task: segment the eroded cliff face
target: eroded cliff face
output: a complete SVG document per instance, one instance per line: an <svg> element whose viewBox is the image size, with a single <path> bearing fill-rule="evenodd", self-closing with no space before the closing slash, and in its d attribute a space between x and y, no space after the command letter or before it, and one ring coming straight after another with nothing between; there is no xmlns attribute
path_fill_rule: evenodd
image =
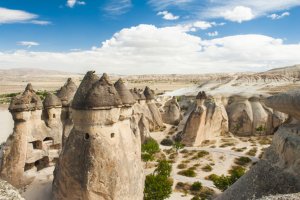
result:
<svg viewBox="0 0 300 200"><path fill-rule="evenodd" d="M229 130L234 134L239 136L266 135L273 134L276 129L283 123L287 120L288 116L285 114L279 112L275 112L271 109L265 106L263 101L264 97L251 97L239 95L235 95L230 97L227 104L226 109L228 114L229 124Z"/></svg>
<svg viewBox="0 0 300 200"><path fill-rule="evenodd" d="M228 132L228 119L227 114L225 108L220 99L214 98L207 98L206 95L201 97L198 96L196 100L196 104L194 109L189 116L183 131L182 137L182 141L185 145L190 146L199 146L203 141L208 140L212 140L219 136Z"/></svg>
<svg viewBox="0 0 300 200"><path fill-rule="evenodd" d="M62 126L60 117L61 109L61 104L59 99L49 94L46 98L43 105L40 99L36 94L31 85L29 84L23 93L12 100L9 109L13 116L14 122L14 130L7 140L2 149L1 168L1 177L13 185L19 187L26 183L26 181L35 173L31 173L52 165L53 165L58 157L60 148L62 133Z"/></svg>
<svg viewBox="0 0 300 200"><path fill-rule="evenodd" d="M216 199L225 200L240 200L258 198L269 195L295 193L300 192L300 125L299 121L293 121L296 123L281 125L274 135L271 146L267 149L262 159L234 184ZM294 118L298 119L299 108L297 106L293 107L294 103L299 101L299 91L294 91L273 96L266 99L266 105L277 110L289 114Z"/></svg>
<svg viewBox="0 0 300 200"><path fill-rule="evenodd" d="M127 200L140 200L143 198L144 178L141 160L141 140L137 122L132 115L133 111L131 103L124 105L118 91L115 88L109 81L106 74L99 80L93 72L88 72L75 95L73 107L73 116L74 126L66 142L54 172L53 191L54 199L74 199L91 200L95 199L114 200L122 199ZM109 100L114 98L114 102Z"/></svg>

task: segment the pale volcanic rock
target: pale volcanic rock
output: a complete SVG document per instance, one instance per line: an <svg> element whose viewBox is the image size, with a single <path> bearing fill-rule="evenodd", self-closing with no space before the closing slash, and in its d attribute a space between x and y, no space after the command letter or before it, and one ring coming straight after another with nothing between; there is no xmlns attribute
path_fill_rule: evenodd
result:
<svg viewBox="0 0 300 200"><path fill-rule="evenodd" d="M215 139L217 137L228 132L228 119L227 114L225 108L220 99L210 97L209 99L204 92L199 92L196 98L196 104L194 110L190 114L188 118L185 126L183 130L182 139L182 143L188 146L199 146L203 141Z"/></svg>
<svg viewBox="0 0 300 200"><path fill-rule="evenodd" d="M20 195L19 191L7 182L3 180L0 179L0 200L26 200Z"/></svg>
<svg viewBox="0 0 300 200"><path fill-rule="evenodd" d="M229 200L233 199L237 200L252 199L270 195L295 193L300 192L300 136L300 126L298 121L298 124L287 124L281 125L274 135L271 146L265 151L263 158L242 177L221 195L216 199L225 200ZM291 114L291 112L293 117L297 117L297 112L300 109L296 106L292 107L298 97L298 92L288 92L282 94L276 95L267 99L266 104L272 108L281 111Z"/></svg>
<svg viewBox="0 0 300 200"><path fill-rule="evenodd" d="M173 125L178 125L180 121L182 118L180 107L177 101L176 97L173 97L173 98L167 101L163 107L162 118L164 123L170 124Z"/></svg>
<svg viewBox="0 0 300 200"><path fill-rule="evenodd" d="M76 85L71 78L68 78L67 82L65 83L63 87L60 88L60 90L58 90L56 95L60 98L63 106L65 107L69 107L71 102L72 101L77 89L77 87Z"/></svg>
<svg viewBox="0 0 300 200"><path fill-rule="evenodd" d="M298 120L300 120L300 111L299 113L300 107L300 103L299 105L300 97L300 91L298 90L293 90L285 93L280 93L280 94L269 97L265 100L265 104L269 107L273 108L275 110L286 113L292 116Z"/></svg>
<svg viewBox="0 0 300 200"><path fill-rule="evenodd" d="M120 97L113 85L109 83L107 75L105 75L99 80L93 80L93 73L88 72L80 85L73 101L73 113L74 127L70 134L68 139L60 156L54 173L53 190L54 199L74 199L91 200L95 199L114 200L122 199L127 200L140 200L143 198L144 178L141 160L141 141L138 129L132 129L139 127L134 118L126 118L120 119L120 115L123 105ZM131 107L126 106L128 110L126 112L130 113Z"/></svg>
<svg viewBox="0 0 300 200"><path fill-rule="evenodd" d="M62 107L61 118L63 128L62 145L63 146L69 135L72 129L74 124L73 125L72 115L71 104L76 91L77 91L77 87L75 83L73 82L71 78L68 78L67 82L64 85L57 93L56 95L59 97L62 103Z"/></svg>
<svg viewBox="0 0 300 200"><path fill-rule="evenodd" d="M234 95L229 98L226 108L228 114L229 122L229 130L234 134L239 136L266 135L273 134L275 129L280 125L287 120L287 115L277 112L273 112L273 110L268 108L264 105L264 97L260 97L254 96L250 97L246 95Z"/></svg>
<svg viewBox="0 0 300 200"><path fill-rule="evenodd" d="M25 184L27 180L32 173L55 164L55 160L58 156L60 149L62 134L62 126L60 117L61 113L61 104L59 99L55 95L49 94L44 101L45 109L42 111L43 105L40 99L29 83L24 92L20 95L12 99L11 104L9 108L14 120L14 130L7 140L2 149L1 172L1 178L7 181L16 187L19 187Z"/></svg>

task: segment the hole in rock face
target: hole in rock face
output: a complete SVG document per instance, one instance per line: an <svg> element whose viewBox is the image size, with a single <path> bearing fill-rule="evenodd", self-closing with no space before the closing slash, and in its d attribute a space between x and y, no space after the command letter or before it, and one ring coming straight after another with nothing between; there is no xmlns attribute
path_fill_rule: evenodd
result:
<svg viewBox="0 0 300 200"><path fill-rule="evenodd" d="M90 137L89 133L85 133L84 139L87 140L89 140Z"/></svg>
<svg viewBox="0 0 300 200"><path fill-rule="evenodd" d="M57 117L55 116L57 115L53 114L53 118Z"/></svg>
<svg viewBox="0 0 300 200"><path fill-rule="evenodd" d="M111 137L112 139L115 135L115 133L111 133Z"/></svg>

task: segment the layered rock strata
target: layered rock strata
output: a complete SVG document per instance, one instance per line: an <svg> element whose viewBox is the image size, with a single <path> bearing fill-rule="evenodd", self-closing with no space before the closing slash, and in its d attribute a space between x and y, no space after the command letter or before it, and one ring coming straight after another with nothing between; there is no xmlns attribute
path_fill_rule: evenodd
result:
<svg viewBox="0 0 300 200"><path fill-rule="evenodd" d="M74 97L72 105L74 126L64 147L54 172L53 191L54 199L74 199L91 200L95 199L112 200L141 200L143 196L144 180L141 159L141 140L138 125L132 116L133 112L132 104L134 99L121 80L113 85L105 73L100 79L92 72L88 72L82 81Z"/></svg>

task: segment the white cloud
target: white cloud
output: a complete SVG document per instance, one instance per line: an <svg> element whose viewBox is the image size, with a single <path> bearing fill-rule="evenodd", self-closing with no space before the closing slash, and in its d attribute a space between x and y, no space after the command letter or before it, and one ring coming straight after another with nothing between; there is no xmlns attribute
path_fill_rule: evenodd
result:
<svg viewBox="0 0 300 200"><path fill-rule="evenodd" d="M67 0L67 6L71 8L73 8L75 6L76 2L76 0Z"/></svg>
<svg viewBox="0 0 300 200"><path fill-rule="evenodd" d="M21 41L17 43L18 45L22 46L26 46L27 48L31 48L33 46L39 46L40 44L36 42L32 41Z"/></svg>
<svg viewBox="0 0 300 200"><path fill-rule="evenodd" d="M241 22L246 21L252 20L255 17L253 13L251 8L242 6L236 6L231 10L227 10L220 13L221 16L228 20L241 23Z"/></svg>
<svg viewBox="0 0 300 200"><path fill-rule="evenodd" d="M34 19L36 19L38 16L34 14L30 13L20 10L14 10L0 7L0 24L7 23L28 22L27 21Z"/></svg>
<svg viewBox="0 0 300 200"><path fill-rule="evenodd" d="M104 41L100 47L94 47L90 50L71 52L38 52L30 51L0 52L0 68L27 67L33 67L42 66L56 70L83 72L94 69L100 72L105 71L109 73L128 74L163 73L194 73L217 72L251 71L267 69L274 67L290 65L300 63L300 44L285 44L284 40L262 35L236 35L208 40L204 40L197 36L185 32L177 27L170 27L158 28L152 25L139 25L139 26L123 29L114 35L108 40Z"/></svg>
<svg viewBox="0 0 300 200"><path fill-rule="evenodd" d="M218 36L219 32L218 34L218 31L213 31L215 32L209 32L206 34L210 37L214 37Z"/></svg>
<svg viewBox="0 0 300 200"><path fill-rule="evenodd" d="M4 24L19 23L29 23L41 25L46 25L52 23L48 21L37 20L39 16L35 14L30 13L25 11L19 10L14 10L1 7L0 8L0 24Z"/></svg>
<svg viewBox="0 0 300 200"><path fill-rule="evenodd" d="M79 5L85 5L87 4L83 1L73 0L67 0L67 4L66 5L71 8L73 8L76 4Z"/></svg>
<svg viewBox="0 0 300 200"><path fill-rule="evenodd" d="M179 16L176 16L171 13L167 11L161 11L156 14L160 16L161 15L163 19L168 20L176 20L180 18Z"/></svg>
<svg viewBox="0 0 300 200"><path fill-rule="evenodd" d="M132 6L132 4L131 0L110 0L110 2L103 8L105 12L106 12L110 15L121 15L129 11Z"/></svg>
<svg viewBox="0 0 300 200"><path fill-rule="evenodd" d="M285 17L290 15L290 13L288 12L284 12L280 14L278 14L274 13L268 16L268 18L272 18L270 19L275 20L281 19Z"/></svg>
<svg viewBox="0 0 300 200"><path fill-rule="evenodd" d="M52 23L50 21L38 20L33 20L31 21L30 22L30 23L40 25L48 25Z"/></svg>

